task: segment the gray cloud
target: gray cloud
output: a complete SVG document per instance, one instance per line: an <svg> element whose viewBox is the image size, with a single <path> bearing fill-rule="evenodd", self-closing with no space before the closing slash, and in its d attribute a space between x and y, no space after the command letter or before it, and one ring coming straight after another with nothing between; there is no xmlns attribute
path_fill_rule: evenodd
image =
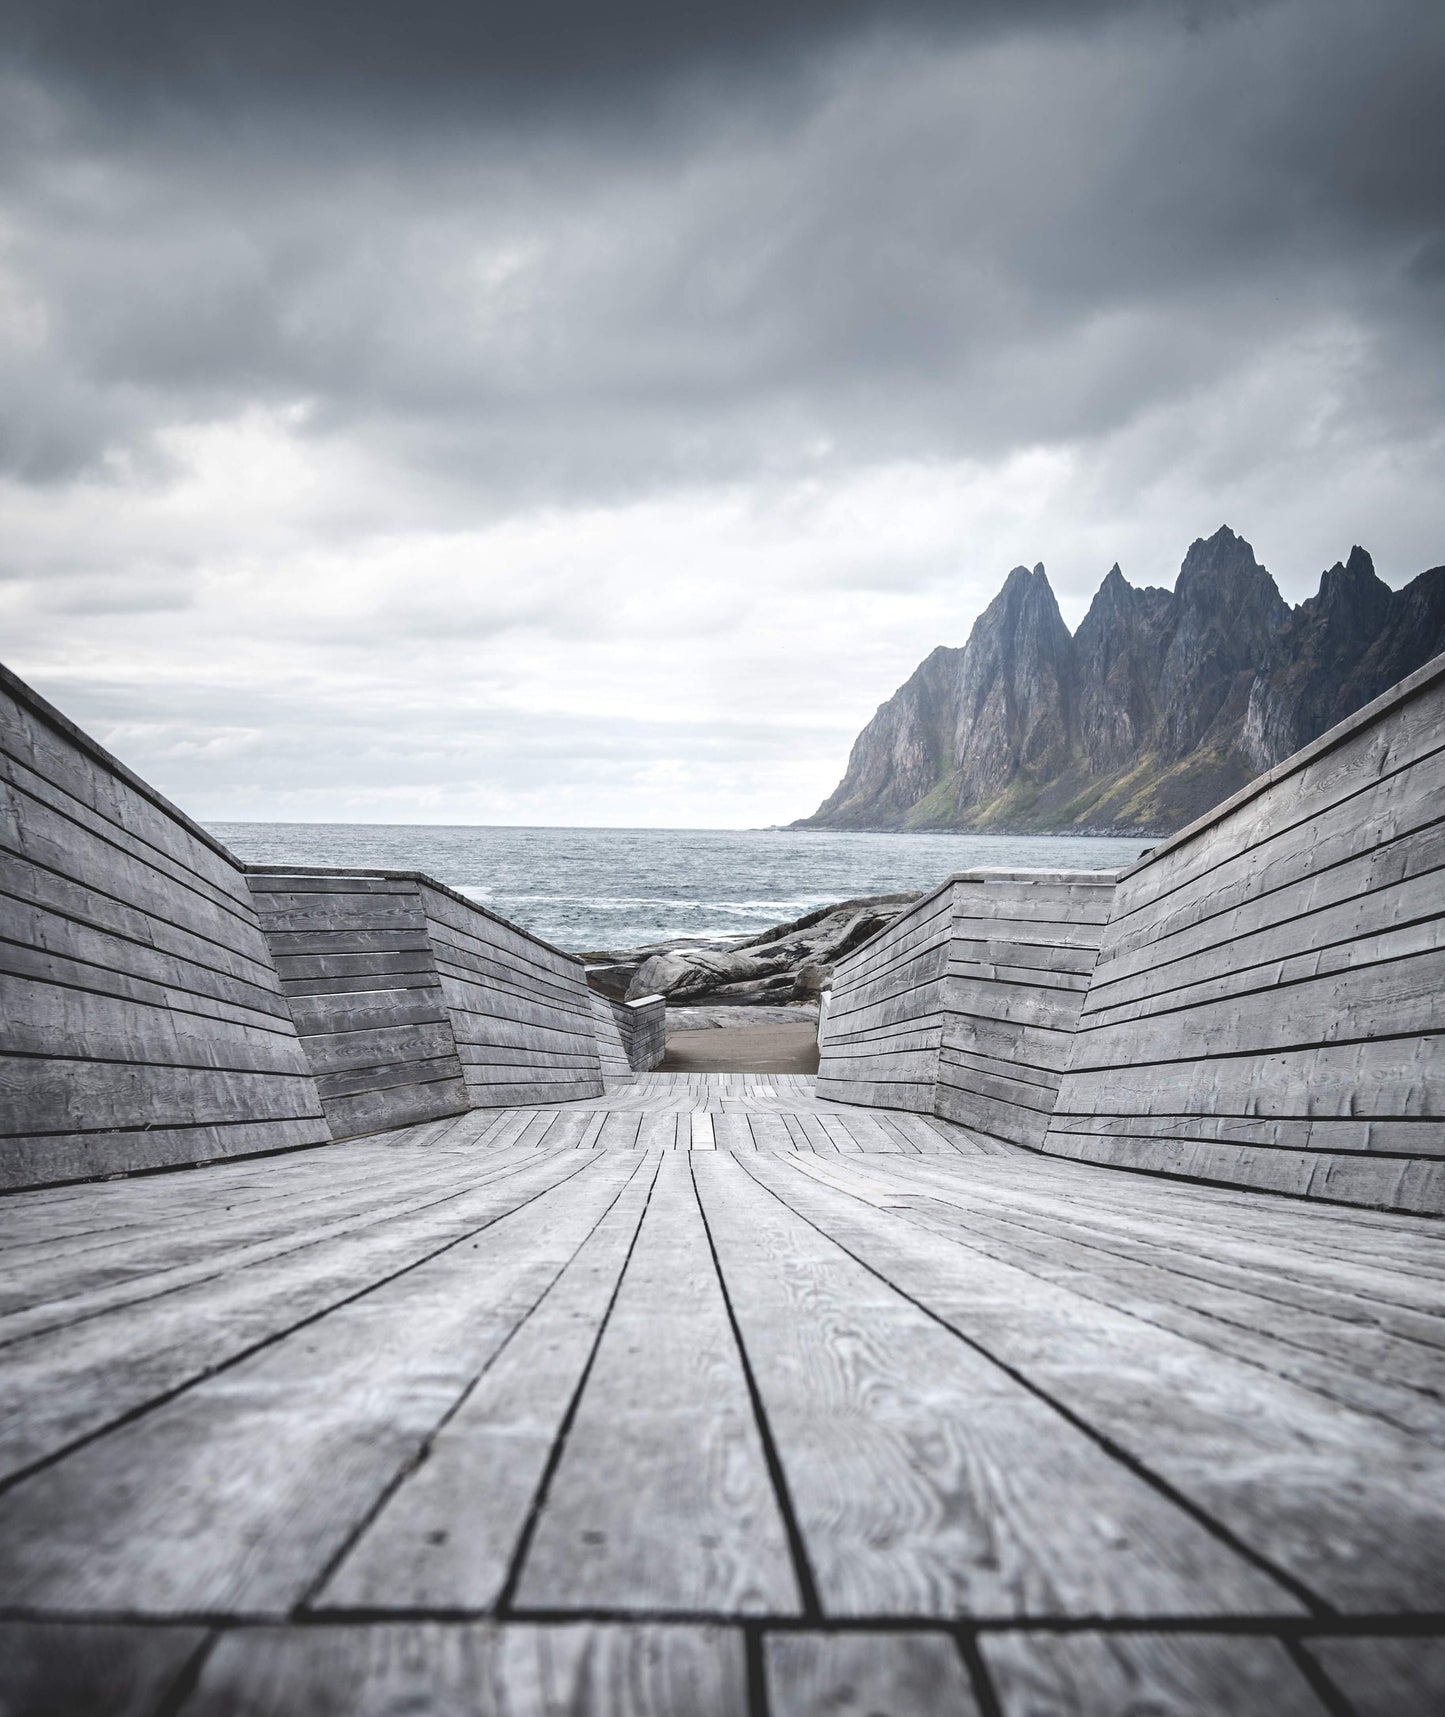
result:
<svg viewBox="0 0 1445 1717"><path fill-rule="evenodd" d="M580 0L533 0L526 6L447 0L413 0L403 16L383 0L314 0L298 7L283 0L209 0L203 12L181 0L116 0L100 9L85 0L9 0L6 23L11 52L20 63L83 94L98 114L241 111L354 103L461 113L474 122L479 98L512 122L535 115L550 94L570 104L592 93L606 102L682 78L762 77L804 62L824 44L881 27L971 37L1061 23L1076 26L1138 7L1141 0L732 0L732 4L679 6L668 0L615 0L603 7ZM1186 24L1238 9L1230 0L1180 0L1171 10Z"/></svg>
<svg viewBox="0 0 1445 1717"><path fill-rule="evenodd" d="M1431 0L1262 0L1249 4L785 3L478 6L319 6L11 0L0 72L0 498L8 536L0 585L19 667L186 702L185 658L226 661L234 696L202 684L189 718L219 736L207 780L290 778L266 675L284 658L334 714L306 742L321 774L389 652L460 693L533 663L526 698L464 719L515 738L520 765L562 782L565 764L528 738L547 679L587 682L607 650L619 675L711 642L696 685L769 707L802 747L826 748L936 641L956 642L1009 564L1045 558L1072 613L1116 554L1137 582L1169 582L1186 542L1227 519L1254 539L1293 597L1358 539L1396 582L1443 555L1435 484L1445 418L1444 12ZM674 681L659 671L619 749L718 760L706 730L647 709ZM753 653L769 588L830 617L827 638ZM387 716L424 775L433 729L391 688ZM951 537L942 515L954 490L961 510L978 535ZM729 742L752 769L754 741L733 725ZM122 641L137 678L114 677Z"/></svg>
<svg viewBox="0 0 1445 1717"><path fill-rule="evenodd" d="M1283 1L1184 25L1171 10L1039 8L1009 32L1000 6L965 14L974 30L925 45L866 6L750 8L428 8L398 42L387 9L360 9L336 58L385 96L343 146L301 99L338 33L325 8L119 8L102 30L80 30L81 9L43 6L30 13L28 148L12 152L10 258L17 319L46 306L46 335L14 342L5 370L4 457L25 478L56 481L118 456L162 472L154 430L256 401L304 404L311 435L366 434L392 459L485 496L577 496L853 461L1000 449L1107 433L1151 405L1228 373L1310 321L1351 320L1371 346L1351 404L1390 416L1408 369L1418 419L1438 412L1444 366L1418 362L1440 339L1445 231L1434 163L1445 157L1445 115L1432 95L1445 68L1445 20L1428 4L1371 8ZM676 77L709 64L734 80L671 122L663 150L646 123L580 109L543 128L419 109L418 89L462 77L612 81L622 66ZM145 85L159 92L97 150L83 120L104 98ZM759 62L811 46L810 73L769 104ZM165 114L219 82L241 129ZM284 94L291 105L272 136L241 122ZM942 32L941 8L918 6L902 20Z"/></svg>

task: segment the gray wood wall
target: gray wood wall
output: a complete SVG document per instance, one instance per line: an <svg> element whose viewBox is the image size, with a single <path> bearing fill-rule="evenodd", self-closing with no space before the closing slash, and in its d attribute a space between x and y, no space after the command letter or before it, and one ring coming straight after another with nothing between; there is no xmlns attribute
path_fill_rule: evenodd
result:
<svg viewBox="0 0 1445 1717"><path fill-rule="evenodd" d="M618 1017L619 1006L600 993L592 991L590 1001L600 1058L601 1071L605 1077L618 1078L627 1076L632 1070Z"/></svg>
<svg viewBox="0 0 1445 1717"><path fill-rule="evenodd" d="M583 965L579 960L426 878L419 879L426 921L471 1107L558 1102L598 1095L603 1091L598 1045Z"/></svg>
<svg viewBox="0 0 1445 1717"><path fill-rule="evenodd" d="M1043 1142L1113 898L1114 872L980 871L954 880L934 1112L1000 1138L1036 1148Z"/></svg>
<svg viewBox="0 0 1445 1717"><path fill-rule="evenodd" d="M319 1097L238 864L211 838L6 670L0 669L0 970L4 1028L1 1061L0 1186L34 1185L241 1155L325 1141L329 1136Z"/></svg>
<svg viewBox="0 0 1445 1717"><path fill-rule="evenodd" d="M412 878L253 869L247 876L263 929L320 1094L332 1135L339 1139L461 1112L471 1106L418 884Z"/></svg>
<svg viewBox="0 0 1445 1717"><path fill-rule="evenodd" d="M248 867L7 671L0 668L0 991L4 1028L0 1057L0 1187L39 1185L322 1143L483 1106L553 1102L601 1094L601 1065L581 963L423 876Z"/></svg>
<svg viewBox="0 0 1445 1717"><path fill-rule="evenodd" d="M1006 1140L1041 1146L1112 898L1113 872L979 870L952 877L838 966L820 1044L819 1092L836 1100L937 1113Z"/></svg>
<svg viewBox="0 0 1445 1717"><path fill-rule="evenodd" d="M623 1016L622 1037L632 1071L652 1071L660 1065L666 1053L666 1002L664 997L655 995L617 1004Z"/></svg>
<svg viewBox="0 0 1445 1717"><path fill-rule="evenodd" d="M482 1107L555 1102L601 1094L601 1068L590 1000L580 962L419 873L306 870L254 866L247 869L265 930L337 1138Z"/></svg>
<svg viewBox="0 0 1445 1717"><path fill-rule="evenodd" d="M606 1077L624 1077L634 1072L653 1070L662 1062L666 1049L666 1003L662 995L639 998L630 1003L617 1001L593 990L591 1003L603 1073Z"/></svg>
<svg viewBox="0 0 1445 1717"><path fill-rule="evenodd" d="M1049 1151L1078 1158L1357 1203L1428 1212L1445 1211L1445 657L1441 657L1154 852L1122 877L1046 1140Z"/></svg>
<svg viewBox="0 0 1445 1717"><path fill-rule="evenodd" d="M826 1024L821 1041L817 1092L828 1099L931 1113L935 1104L943 1017L943 999L952 923L953 883L951 878L838 964L834 976Z"/></svg>

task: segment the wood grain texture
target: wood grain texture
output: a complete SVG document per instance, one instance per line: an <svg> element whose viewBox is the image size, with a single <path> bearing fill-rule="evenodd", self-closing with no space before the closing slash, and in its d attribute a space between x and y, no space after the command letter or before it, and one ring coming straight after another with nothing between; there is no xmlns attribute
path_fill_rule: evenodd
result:
<svg viewBox="0 0 1445 1717"><path fill-rule="evenodd" d="M0 1070L5 1120L0 1138L0 1187L25 1186L300 1146L329 1138L321 1103L238 865L209 838L8 674L0 688L0 1001L6 1052Z"/></svg>
<svg viewBox="0 0 1445 1717"><path fill-rule="evenodd" d="M1046 1136L1046 1148L1078 1159L1357 1204L1435 1213L1445 1210L1445 891L1445 673L1438 662L1271 773L1269 777L1157 851L1122 879Z"/></svg>
<svg viewBox="0 0 1445 1717"><path fill-rule="evenodd" d="M1008 1365L1114 1448L1122 1449L1281 1573L1342 1611L1431 1610L1445 1590L1445 1450L1317 1397L1312 1391L1195 1343L1128 1311L1090 1302L1016 1264L980 1257L875 1202L861 1203L839 1187L837 1172L802 1174L803 1160L758 1156L746 1168L802 1214L1000 1364ZM1362 1440L1375 1451L1366 1468L1358 1458Z"/></svg>
<svg viewBox="0 0 1445 1717"><path fill-rule="evenodd" d="M498 1165L455 1162L429 1176L410 1167L404 1190L389 1180L379 1207L335 1197L313 1231L287 1235L284 1222L271 1212L274 1238L226 1247L223 1236L201 1236L210 1253L135 1277L106 1283L6 1320L3 1373L0 1377L0 1476L10 1477L165 1394L178 1390L342 1303L363 1283L382 1280L482 1231L554 1175L529 1149L503 1147Z"/></svg>
<svg viewBox="0 0 1445 1717"><path fill-rule="evenodd" d="M1008 1145L941 1118L827 1103L808 1077L638 1074L573 1105L475 1110L348 1144L147 1177L37 1189L0 1199L0 1604L0 1704L23 1710L248 1712L853 1713L1235 1712L1434 1712L1442 1675L1445 1244L1437 1221L1110 1172Z"/></svg>
<svg viewBox="0 0 1445 1717"><path fill-rule="evenodd" d="M188 1614L235 1609L284 1614L304 1595L581 1243L629 1171L626 1164L574 1154L553 1158L488 1228L486 1245L456 1243L378 1285L363 1277L321 1323L302 1326L56 1465L35 1472L0 1498L0 1590L6 1602Z"/></svg>
<svg viewBox="0 0 1445 1717"><path fill-rule="evenodd" d="M774 1717L942 1717L977 1717L978 1706L957 1645L945 1636L922 1634L823 1634L802 1632L772 1635L766 1646L766 1672L769 1708Z"/></svg>
<svg viewBox="0 0 1445 1717"><path fill-rule="evenodd" d="M800 1601L787 1540L685 1154L664 1152L652 1199L540 1516L517 1592L522 1604L550 1609L604 1605L612 1609L794 1613Z"/></svg>
<svg viewBox="0 0 1445 1717"><path fill-rule="evenodd" d="M835 1101L880 1104L900 1109L932 1111L942 1022L941 1005L951 907L951 887L947 885L922 899L870 941L839 962L819 1040L818 1091Z"/></svg>
<svg viewBox="0 0 1445 1717"><path fill-rule="evenodd" d="M1281 1590L1105 1454L1090 1438L791 1212L766 1164L722 1160L694 1165L723 1272L780 1453L825 1614L946 1616L1209 1614L1289 1605Z"/></svg>
<svg viewBox="0 0 1445 1717"><path fill-rule="evenodd" d="M1153 1717L1324 1717L1328 1713L1282 1645L1276 1639L1235 1637L1193 1638L1175 1634L1074 1634L1060 1636L984 1634L980 1648L1004 1717L1135 1717L1147 1711Z"/></svg>
<svg viewBox="0 0 1445 1717"><path fill-rule="evenodd" d="M462 1112L469 1107L574 1100L602 1091L597 1026L578 962L424 878L399 874L248 867L248 879L334 1137L349 1137Z"/></svg>
<svg viewBox="0 0 1445 1717"><path fill-rule="evenodd" d="M607 996L595 991L589 996L599 1052L600 1070L604 1077L626 1077L632 1070L622 1033L620 1011Z"/></svg>
<svg viewBox="0 0 1445 1717"><path fill-rule="evenodd" d="M175 1688L206 1639L203 1629L183 1627L158 1629L93 1623L58 1623L0 1622L0 1710L10 1717L152 1717Z"/></svg>
<svg viewBox="0 0 1445 1717"><path fill-rule="evenodd" d="M589 992L581 962L429 881L422 881L418 886L470 1103L483 1106L569 1100L602 1093L602 1072Z"/></svg>
<svg viewBox="0 0 1445 1717"><path fill-rule="evenodd" d="M661 1063L666 1051L668 1008L664 997L651 995L620 1005L623 1018L623 1039L631 1071L643 1072L653 1070Z"/></svg>
<svg viewBox="0 0 1445 1717"><path fill-rule="evenodd" d="M650 1197L658 1166L637 1160L613 1203L429 1449L425 1461L409 1476L330 1577L317 1600L317 1608L369 1608L380 1604L399 1609L487 1611L493 1608L506 1583L560 1429L604 1321Z"/></svg>
<svg viewBox="0 0 1445 1717"><path fill-rule="evenodd" d="M1437 1717L1445 1707L1445 1637L1376 1637L1310 1639L1304 1648L1349 1705L1354 1717Z"/></svg>
<svg viewBox="0 0 1445 1717"><path fill-rule="evenodd" d="M248 875L259 918L282 975L280 979L314 1076L333 1138L345 1138L462 1112L470 1103L418 885L374 877L267 872ZM341 961L351 962L343 988L331 981Z"/></svg>
<svg viewBox="0 0 1445 1717"><path fill-rule="evenodd" d="M612 1625L464 1625L392 1623L376 1626L251 1629L224 1637L206 1665L197 1689L181 1708L185 1717L240 1717L244 1714L306 1713L306 1717L395 1717L399 1713L471 1713L487 1717L735 1717L748 1709L742 1639L731 1629Z"/></svg>
<svg viewBox="0 0 1445 1717"><path fill-rule="evenodd" d="M818 1091L838 1101L873 1104L937 1114L998 1138L1035 1147L1041 1145L1112 899L1112 873L981 871L958 875L838 965L821 1050Z"/></svg>

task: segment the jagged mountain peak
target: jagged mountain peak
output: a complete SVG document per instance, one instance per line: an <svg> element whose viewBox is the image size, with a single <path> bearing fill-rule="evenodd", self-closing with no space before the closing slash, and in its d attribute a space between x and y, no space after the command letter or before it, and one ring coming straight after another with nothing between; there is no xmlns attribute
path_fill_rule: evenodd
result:
<svg viewBox="0 0 1445 1717"><path fill-rule="evenodd" d="M1288 609L1271 575L1256 559L1252 545L1225 525L1208 539L1195 539L1186 554L1173 592L1184 606L1217 611L1221 606L1243 600L1256 607L1261 605L1281 620Z"/></svg>
<svg viewBox="0 0 1445 1717"><path fill-rule="evenodd" d="M1347 628L1364 624L1373 632L1382 621L1389 607L1393 592L1376 573L1371 556L1356 544L1344 564L1337 562L1322 574L1317 596L1301 606L1303 610L1314 605L1327 623L1337 628Z"/></svg>
<svg viewBox="0 0 1445 1717"><path fill-rule="evenodd" d="M1121 616L1143 611L1154 612L1172 604L1173 598L1169 590L1153 586L1135 586L1128 581L1116 561L1100 584L1076 636L1080 640L1087 638L1090 632L1113 623Z"/></svg>
<svg viewBox="0 0 1445 1717"><path fill-rule="evenodd" d="M1053 594L1042 563L1038 563L1032 568L1020 564L1011 569L991 607L1002 603L1015 602L1024 598L1031 592L1041 589Z"/></svg>
<svg viewBox="0 0 1445 1717"><path fill-rule="evenodd" d="M1011 570L999 592L975 621L965 649L984 653L1001 648L1009 651L1018 638L1033 633L1056 648L1059 633L1067 641L1068 631L1043 567L1041 562L1032 569L1019 565Z"/></svg>
<svg viewBox="0 0 1445 1717"><path fill-rule="evenodd" d="M1114 827L1159 833L1178 828L1445 648L1445 568L1426 573L1398 593L1383 584L1362 547L1322 576L1319 594L1292 610L1246 540L1226 525L1189 545L1174 590L1129 584L1116 562L1106 574L1076 635L1070 637L1042 564L1014 567L961 648L935 649L859 735L840 786L805 826L868 828L929 827L1033 830Z"/></svg>

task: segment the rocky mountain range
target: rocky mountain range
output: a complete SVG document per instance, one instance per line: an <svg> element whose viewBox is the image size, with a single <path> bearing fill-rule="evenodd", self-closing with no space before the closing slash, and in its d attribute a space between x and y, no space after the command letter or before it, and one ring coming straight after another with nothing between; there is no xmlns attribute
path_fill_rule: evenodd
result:
<svg viewBox="0 0 1445 1717"><path fill-rule="evenodd" d="M878 711L853 746L844 778L815 814L793 828L1167 833L1183 826L1445 649L1445 567L1435 567L1396 592L1377 577L1370 556L1359 547L1323 574L1318 594L1291 609L1247 542L1226 527L1190 546L1174 589L1132 587L1114 565L1075 634L1069 634L1042 566L1014 569L961 648L939 647Z"/></svg>

